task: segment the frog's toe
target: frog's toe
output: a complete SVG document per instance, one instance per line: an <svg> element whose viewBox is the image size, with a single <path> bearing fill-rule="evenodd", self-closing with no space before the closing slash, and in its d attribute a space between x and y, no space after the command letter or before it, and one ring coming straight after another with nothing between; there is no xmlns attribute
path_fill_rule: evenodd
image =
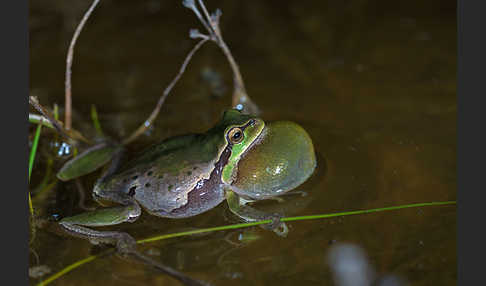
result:
<svg viewBox="0 0 486 286"><path fill-rule="evenodd" d="M268 219L272 219L272 222L268 224L262 225L263 228L266 229L274 231L276 234L282 237L286 237L288 233L288 228L286 224L280 220L282 216L278 214L274 214Z"/></svg>
<svg viewBox="0 0 486 286"><path fill-rule="evenodd" d="M280 222L280 224L275 228L273 230L276 234L282 237L286 237L289 231L287 226L284 222Z"/></svg>

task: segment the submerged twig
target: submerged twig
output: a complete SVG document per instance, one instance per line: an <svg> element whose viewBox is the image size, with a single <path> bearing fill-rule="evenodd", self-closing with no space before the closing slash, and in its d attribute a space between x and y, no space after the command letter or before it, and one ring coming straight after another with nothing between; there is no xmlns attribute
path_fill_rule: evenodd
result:
<svg viewBox="0 0 486 286"><path fill-rule="evenodd" d="M71 129L72 121L71 116L72 112L71 85L71 72L73 56L74 49L76 41L86 22L89 17L96 6L100 0L94 0L89 8L84 15L82 19L78 25L72 38L70 43L66 60L65 85L65 127L67 130Z"/></svg>
<svg viewBox="0 0 486 286"><path fill-rule="evenodd" d="M191 30L191 38L208 38L217 44L221 48L229 63L233 72L233 79L234 87L232 104L234 108L238 109L246 113L253 114L258 114L259 110L256 104L251 100L246 91L244 83L238 66L232 55L230 50L224 41L222 35L219 25L219 20L222 14L221 10L217 9L213 14L209 14L202 0L198 0L199 6L201 6L205 19L201 15L194 1L195 0L183 0L183 5L192 10L209 33L209 35L200 34L197 30Z"/></svg>
<svg viewBox="0 0 486 286"><path fill-rule="evenodd" d="M211 284L200 281L194 279L172 268L162 264L144 255L137 251L135 251L130 253L131 257L136 259L141 262L147 265L152 267L160 272L168 275L179 281L187 286L206 286Z"/></svg>
<svg viewBox="0 0 486 286"><path fill-rule="evenodd" d="M197 43L193 48L188 54L185 59L178 73L175 77L166 88L163 93L159 99L155 108L150 115L139 128L132 133L129 137L122 141L123 146L124 145L128 144L133 141L147 130L151 126L153 122L156 118L162 106L170 92L176 83L184 72L189 62L194 54L205 42L210 39L206 38Z"/></svg>

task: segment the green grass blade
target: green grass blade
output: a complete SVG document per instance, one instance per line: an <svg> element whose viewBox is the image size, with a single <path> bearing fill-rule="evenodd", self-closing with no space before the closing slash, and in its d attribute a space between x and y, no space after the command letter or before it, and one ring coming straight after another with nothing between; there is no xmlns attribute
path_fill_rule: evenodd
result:
<svg viewBox="0 0 486 286"><path fill-rule="evenodd" d="M41 132L42 124L38 124L36 131L31 150L29 158L29 167L28 180L30 183L30 179L35 159L36 152ZM31 198L30 191L28 193L28 199L29 209L32 217L34 215L34 211Z"/></svg>
<svg viewBox="0 0 486 286"><path fill-rule="evenodd" d="M37 127L31 150L29 158L29 176L28 178L30 183L31 172L33 167L37 148L42 126L42 124L39 124Z"/></svg>
<svg viewBox="0 0 486 286"><path fill-rule="evenodd" d="M388 211L402 209L409 208L429 206L434 206L445 205L456 204L456 201L445 201L443 202L435 202L421 203L402 205L389 207L361 210L345 212L334 213L330 214L315 215L305 216L289 217L281 219L283 222L290 221L306 220L319 219L328 218L340 216L345 216L370 213Z"/></svg>
<svg viewBox="0 0 486 286"><path fill-rule="evenodd" d="M294 221L318 219L323 219L332 217L353 215L370 213L388 211L409 208L432 206L455 205L457 201L445 201L439 202L418 203L387 207L363 210L351 211L326 214L282 218L281 221ZM270 219L256 222L235 224L189 231L162 235L157 236L139 240L136 243L141 244L166 239L191 235L216 231L244 228L268 223L272 222ZM66 267L60 271L54 274L47 279L36 285L41 286L46 285L49 283L80 266L95 259L101 255L96 256L90 256L82 260L76 262Z"/></svg>
<svg viewBox="0 0 486 286"><path fill-rule="evenodd" d="M103 132L98 118L98 114L95 105L91 105L91 117L96 131L99 136L103 136Z"/></svg>

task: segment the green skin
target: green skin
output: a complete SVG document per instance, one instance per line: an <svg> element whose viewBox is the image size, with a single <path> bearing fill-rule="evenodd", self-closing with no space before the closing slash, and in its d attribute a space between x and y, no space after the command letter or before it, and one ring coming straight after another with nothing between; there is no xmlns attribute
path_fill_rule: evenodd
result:
<svg viewBox="0 0 486 286"><path fill-rule="evenodd" d="M94 243L116 243L119 248L133 247L134 241L128 234L119 232L98 231L88 228L94 226L107 226L136 220L141 215L141 206L152 215L171 218L181 218L193 216L209 210L226 200L231 211L245 221L254 221L272 219L273 223L264 226L282 236L287 235L288 229L277 214L268 214L246 205L247 202L272 198L294 189L308 179L316 167L315 152L310 138L305 130L293 122L281 121L266 124L260 119L254 116L241 114L238 110L227 110L219 123L204 134L194 134L170 138L148 149L134 160L129 162L117 170L103 176L94 186L93 196L100 204L105 201L117 203L122 206L100 209L95 211L64 218L59 223L71 234L89 239Z"/></svg>

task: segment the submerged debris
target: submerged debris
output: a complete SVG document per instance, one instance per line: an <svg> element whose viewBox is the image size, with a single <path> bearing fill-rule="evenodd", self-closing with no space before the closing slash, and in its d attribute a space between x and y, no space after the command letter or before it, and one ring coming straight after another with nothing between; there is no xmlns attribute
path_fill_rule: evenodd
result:
<svg viewBox="0 0 486 286"><path fill-rule="evenodd" d="M39 278L47 274L51 273L51 269L46 265L37 265L39 266L34 266L29 268L29 277L34 278L34 279Z"/></svg>

